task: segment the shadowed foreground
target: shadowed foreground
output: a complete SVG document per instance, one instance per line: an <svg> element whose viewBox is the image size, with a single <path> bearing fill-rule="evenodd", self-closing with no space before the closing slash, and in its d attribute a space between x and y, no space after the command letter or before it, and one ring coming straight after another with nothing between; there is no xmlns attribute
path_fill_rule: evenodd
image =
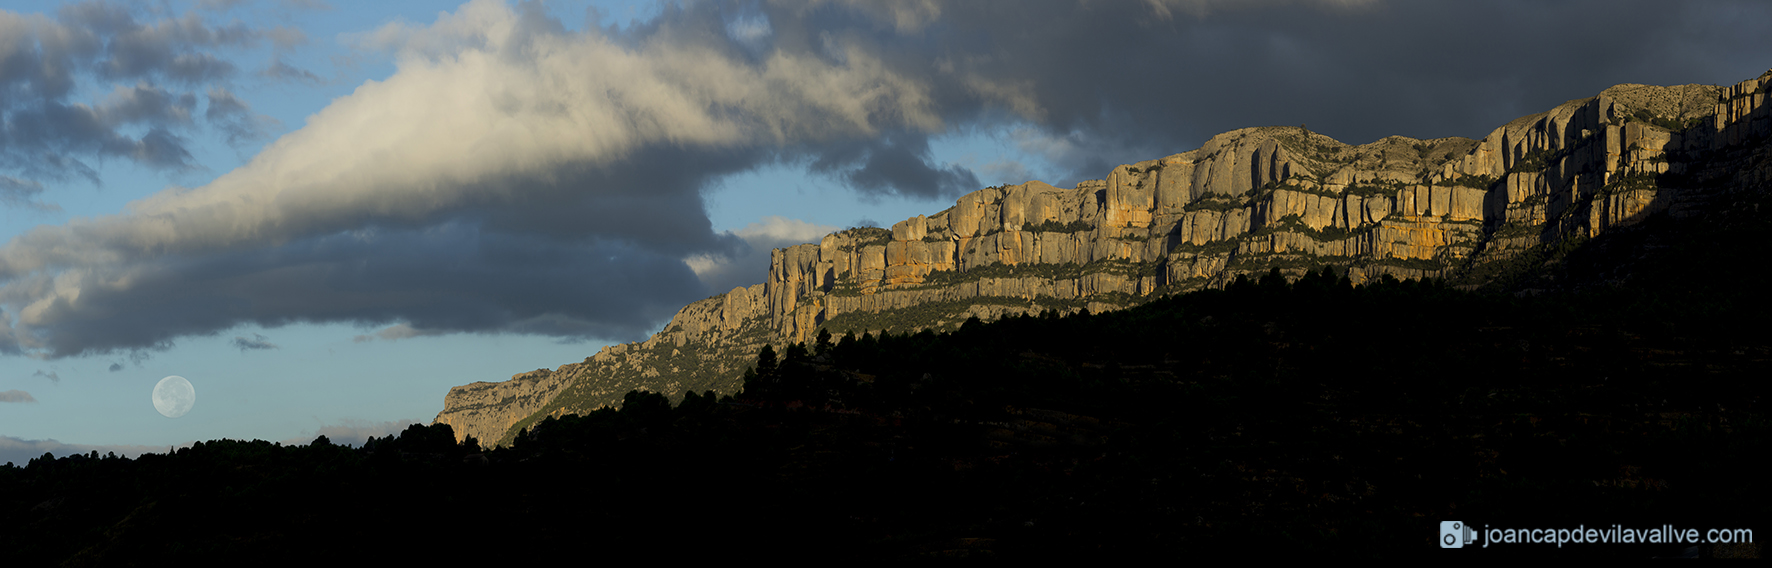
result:
<svg viewBox="0 0 1772 568"><path fill-rule="evenodd" d="M1769 512L1760 461L1767 443L1763 377L1772 376L1772 341L1724 320L1758 315L1757 303L1709 313L1648 293L1603 291L1535 298L1469 294L1429 283L1387 281L1357 288L1326 270L1291 284L1278 276L1160 300L1109 314L971 321L954 333L832 339L762 354L739 397L630 393L623 408L545 421L506 448L484 452L473 439L458 445L447 425L419 426L359 448L223 440L134 460L77 456L0 469L0 517L9 556L25 563L109 564L350 557L453 561L540 558L708 557L1097 559L1101 557L1518 555L1649 557L1681 554L1685 545L1524 546L1443 552L1434 544L1441 519L1522 527L1627 526L1748 527ZM1758 548L1704 546L1703 555L1757 554Z"/></svg>

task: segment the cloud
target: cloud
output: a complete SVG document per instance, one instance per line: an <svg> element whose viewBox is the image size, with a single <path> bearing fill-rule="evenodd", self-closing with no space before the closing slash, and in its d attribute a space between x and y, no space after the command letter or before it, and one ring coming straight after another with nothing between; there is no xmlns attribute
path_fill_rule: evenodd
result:
<svg viewBox="0 0 1772 568"><path fill-rule="evenodd" d="M238 349L243 353L249 350L260 350L279 349L278 345L270 343L267 337L261 334L254 333L252 338L247 338L243 336L235 336L229 344Z"/></svg>
<svg viewBox="0 0 1772 568"><path fill-rule="evenodd" d="M124 368L121 363L113 363L107 368L111 372L121 372Z"/></svg>
<svg viewBox="0 0 1772 568"><path fill-rule="evenodd" d="M133 459L147 453L167 453L171 448L159 446L66 444L53 439L30 440L0 435L0 464L10 463L23 468L29 461L48 453L58 458L76 454L87 454L96 451L101 457L113 453L119 456ZM190 447L190 442L176 447Z"/></svg>
<svg viewBox="0 0 1772 568"><path fill-rule="evenodd" d="M1758 75L1772 43L1753 23L1772 19L1772 5L1716 0L1663 4L1640 0L1351 2L1179 0L1118 3L918 0L892 3L833 0L801 3L681 2L662 7L654 19L625 27L571 32L533 3L471 2L429 24L394 23L347 39L355 47L392 54L398 71L337 99L241 167L197 188L174 188L135 202L124 212L31 229L0 247L0 352L48 357L164 348L179 337L217 332L244 323L342 322L427 333L521 333L614 340L643 337L683 304L744 278L725 273L720 260L759 254L758 237L713 231L700 192L723 177L766 165L802 164L871 198L940 201L982 185L978 172L933 155L929 137L968 132L1003 132L1065 182L1100 176L1113 165L1187 151L1219 132L1257 125L1301 123L1350 143L1388 136L1478 136L1508 120L1620 82L1722 82ZM108 4L80 4L49 18L4 15L0 37L19 38L34 65L4 68L13 97L0 164L17 180L97 176L85 160L119 156L161 169L183 168L188 93L205 92L205 123L244 137L262 131L233 121L252 112L219 82L238 73L215 53L267 37L264 31L186 17L142 21ZM77 69L132 86L128 101L159 102L145 107L70 104L71 76L54 69ZM988 179L1031 169L1006 162L982 167ZM32 185L17 184L8 194L33 199Z"/></svg>
<svg viewBox="0 0 1772 568"><path fill-rule="evenodd" d="M754 14L731 19L726 22L725 28L728 35L738 42L759 48L774 33L767 18L759 14Z"/></svg>
<svg viewBox="0 0 1772 568"><path fill-rule="evenodd" d="M34 403L38 401L28 392L14 389L0 392L0 402L9 403Z"/></svg>
<svg viewBox="0 0 1772 568"><path fill-rule="evenodd" d="M234 66L214 53L206 50L247 47L259 41L259 32L238 22L220 26L209 26L198 14L188 13L182 16L142 22L136 20L128 7L102 2L86 2L60 7L57 18L65 25L89 31L103 37L105 45L93 67L101 78L113 80L142 80L158 78L189 84L201 84L228 77L234 73Z"/></svg>
<svg viewBox="0 0 1772 568"><path fill-rule="evenodd" d="M377 332L376 336L386 340L394 340L431 335L436 333L415 328L408 324L398 324L389 327Z"/></svg>
<svg viewBox="0 0 1772 568"><path fill-rule="evenodd" d="M7 206L49 212L55 212L62 209L57 205L40 201L34 198L44 191L44 187L40 182L22 179L4 175L0 175L0 203Z"/></svg>
<svg viewBox="0 0 1772 568"><path fill-rule="evenodd" d="M413 424L425 425L429 423L411 419L387 421L372 421L346 418L335 424L322 426L310 435L304 431L304 435L281 441L286 445L307 445L320 436L325 435L332 444L360 447L371 437L379 438L399 434Z"/></svg>
<svg viewBox="0 0 1772 568"><path fill-rule="evenodd" d="M1625 81L1667 84L1732 81L1758 74L1772 41L1737 30L1711 12L1721 9L1750 12L1754 18L1772 17L1772 5L1719 1L1680 4L1588 0L1550 5L1533 2L1170 2L1167 20L1149 5L1037 3L1009 12L990 2L944 4L942 25L993 39L989 46L954 59L954 74L974 73L992 83L1023 81L1043 112L1034 128L1075 142L1068 159L1076 176L1098 177L1113 165L1191 149L1213 134L1243 127L1299 123L1351 143L1363 143L1397 133L1416 137L1481 136L1504 122ZM951 49L962 41L952 39L929 50ZM1041 29L1041 34L1015 34L1017 29ZM1067 18L1065 25L1041 25Z"/></svg>
<svg viewBox="0 0 1772 568"><path fill-rule="evenodd" d="M683 262L616 243L559 243L535 236L489 234L467 223L419 230L372 230L303 239L279 246L170 260L128 263L106 270L92 269L47 285L37 309L25 309L18 320L42 332L43 341L33 344L51 353L107 352L160 343L177 336L205 334L234 325L242 318L268 328L295 321L405 321L415 328L451 332L503 331L571 337L640 338L687 301L701 296L702 289Z"/></svg>
<svg viewBox="0 0 1772 568"><path fill-rule="evenodd" d="M881 23L890 24L894 30L901 33L914 34L939 19L943 12L943 6L949 3L939 0L907 0L892 2L880 2L872 0L835 0L829 2L863 14L871 21ZM793 13L797 16L803 17L827 3L827 0L812 0L792 7Z"/></svg>
<svg viewBox="0 0 1772 568"><path fill-rule="evenodd" d="M823 140L869 137L883 130L938 129L920 84L896 76L871 54L853 49L842 66L805 53L779 52L757 63L699 32L720 25L711 11L655 31L656 39L634 47L599 32L568 34L527 6L517 11L498 3L474 2L424 28L392 23L362 41L397 53L400 71L334 102L240 168L203 187L172 190L132 203L127 213L35 228L0 249L0 303L17 316L6 350L60 356L134 348L250 322L268 325L296 321L404 322L425 330L532 333L574 338L637 339L705 290L682 259L697 254L726 254L743 241L712 232L699 191L710 181L776 158L782 150Z"/></svg>
<svg viewBox="0 0 1772 568"><path fill-rule="evenodd" d="M163 171L176 172L196 169L185 133L193 129L192 114L198 100L195 92L227 82L237 75L234 65L219 54L260 44L267 36L280 46L296 40L285 28L265 32L237 22L212 26L195 12L173 17L139 6L90 1L60 6L53 17L0 11L0 75L0 141L0 170L11 189L0 188L0 205L44 209L54 206L18 197L20 186L80 179L99 184L96 163L116 158ZM71 100L83 88L112 91L93 105ZM228 9L232 2L208 2L205 9ZM151 15L138 19L138 11Z"/></svg>
<svg viewBox="0 0 1772 568"><path fill-rule="evenodd" d="M685 261L708 290L719 294L735 288L765 282L769 268L772 250L804 243L817 242L824 236L840 228L769 215L760 223L752 223L732 234L744 242L744 246L726 255L696 255Z"/></svg>
<svg viewBox="0 0 1772 568"><path fill-rule="evenodd" d="M311 72L287 64L279 57L274 57L272 61L266 68L259 72L260 76L279 81L286 81L315 85L324 84L325 80Z"/></svg>
<svg viewBox="0 0 1772 568"><path fill-rule="evenodd" d="M1379 0L1144 0L1150 11L1150 16L1155 19L1166 21L1181 15L1204 17L1215 11L1228 7L1233 8L1244 8L1254 5L1265 5L1273 7L1292 7L1299 4L1333 8L1351 9L1377 4Z"/></svg>
<svg viewBox="0 0 1772 568"><path fill-rule="evenodd" d="M192 121L191 113L196 104L196 96L190 93L177 93L143 82L129 87L117 86L98 108L97 113L103 123L113 127L138 124L178 127L191 125Z"/></svg>
<svg viewBox="0 0 1772 568"><path fill-rule="evenodd" d="M127 355L128 359L134 364L139 367L152 356L152 352L157 351L165 351L171 347L170 342L157 342L157 343L140 347L133 347L128 350Z"/></svg>
<svg viewBox="0 0 1772 568"><path fill-rule="evenodd" d="M271 130L280 126L280 122L271 117L254 113L249 105L224 87L210 87L206 94L208 102L204 115L206 120L223 132L228 143L237 147L269 137Z"/></svg>
<svg viewBox="0 0 1772 568"><path fill-rule="evenodd" d="M951 199L980 187L977 176L965 167L953 164L938 165L930 163L932 159L927 135L915 133L901 133L874 140L856 141L850 144L827 146L810 166L812 171L834 175L865 195L878 196L891 195L924 199Z"/></svg>
<svg viewBox="0 0 1772 568"><path fill-rule="evenodd" d="M57 372L53 371L44 371L39 369L34 372L32 376L35 377L43 377L59 384L60 378Z"/></svg>
<svg viewBox="0 0 1772 568"><path fill-rule="evenodd" d="M1760 74L1772 39L1746 28L1772 17L1772 4L1719 0L1667 4L1642 0L1581 0L1551 4L1518 0L1478 3L1447 1L1152 0L1145 2L930 1L840 11L829 1L808 9L765 3L776 47L838 36L879 55L900 74L926 82L934 106L948 125L1031 130L1065 148L1050 155L1066 182L1102 176L1111 166L1193 149L1215 134L1244 127L1300 123L1352 144L1396 134L1418 137L1479 136L1510 120L1624 82L1663 84L1731 82Z"/></svg>
<svg viewBox="0 0 1772 568"><path fill-rule="evenodd" d="M409 338L442 335L447 332L435 330L420 329L406 323L389 326L370 335L355 335L352 341L361 343L379 339L393 341Z"/></svg>

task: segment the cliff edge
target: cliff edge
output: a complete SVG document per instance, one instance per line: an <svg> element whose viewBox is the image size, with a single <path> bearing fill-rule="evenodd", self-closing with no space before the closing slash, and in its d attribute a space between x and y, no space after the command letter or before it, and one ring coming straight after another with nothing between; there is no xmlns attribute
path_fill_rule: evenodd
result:
<svg viewBox="0 0 1772 568"><path fill-rule="evenodd" d="M888 229L859 228L826 235L820 242L773 250L768 280L689 304L647 341L608 347L579 363L514 375L510 381L453 387L434 423L450 424L458 436L502 444L541 418L616 406L628 390L643 389L679 397L683 391L734 392L759 347L809 341L823 328L836 334L950 328L974 316L986 319L1027 312L1121 309L1160 295L1223 285L1238 276L1278 268L1293 276L1326 264L1346 269L1355 283L1379 277L1446 278L1466 287L1492 286L1540 250L1593 237L1657 214L1698 216L1732 191L1765 191L1772 182L1772 113L1766 103L1772 70L1761 76L1729 87L1620 85L1499 126L1482 140L1387 138L1354 147L1299 127L1248 128L1220 134L1193 151L1116 167L1104 178L1061 189L1038 181L975 190L944 211L900 221Z"/></svg>

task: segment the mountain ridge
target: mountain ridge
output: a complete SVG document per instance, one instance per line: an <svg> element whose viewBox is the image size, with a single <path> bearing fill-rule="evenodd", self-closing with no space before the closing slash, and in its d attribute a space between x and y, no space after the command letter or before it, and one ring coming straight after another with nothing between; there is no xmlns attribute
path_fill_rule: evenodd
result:
<svg viewBox="0 0 1772 568"><path fill-rule="evenodd" d="M582 362L451 388L434 423L450 424L457 435L503 444L540 419L618 405L628 390L733 392L759 347L809 341L818 331L905 332L1029 312L1111 311L1172 293L1222 286L1234 278L1279 268L1291 277L1327 264L1342 267L1355 283L1382 277L1447 278L1468 288L1506 286L1536 251L1573 245L1656 215L1693 216L1717 206L1717 195L1743 189L1762 190L1772 181L1772 162L1764 142L1772 130L1766 99L1770 72L1728 87L1622 85L1511 121L1479 140L1449 137L1423 141L1396 135L1354 147L1299 127L1253 127L1217 134L1196 150L1115 167L1107 176L1065 190L1038 181L986 188L962 196L947 210L900 221L888 229L854 228L772 252L768 279L684 306L664 329L645 341L607 347Z"/></svg>

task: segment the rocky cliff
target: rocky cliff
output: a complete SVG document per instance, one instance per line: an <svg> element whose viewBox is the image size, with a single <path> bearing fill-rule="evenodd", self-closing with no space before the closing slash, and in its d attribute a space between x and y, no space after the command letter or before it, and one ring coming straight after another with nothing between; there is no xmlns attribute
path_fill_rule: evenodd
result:
<svg viewBox="0 0 1772 568"><path fill-rule="evenodd" d="M679 396L685 390L735 392L744 368L762 345L810 341L821 327L838 334L952 327L968 318L1043 311L1114 310L1160 295L1222 285L1238 276L1278 268L1292 276L1326 264L1344 268L1355 282L1388 275L1403 278L1439 277L1472 287L1488 284L1544 249L1587 239L1660 213L1698 215L1734 191L1765 191L1772 182L1772 107L1766 105L1772 72L1729 87L1620 85L1502 125L1481 140L1387 138L1355 147L1297 127L1250 128L1220 134L1193 151L1116 167L1105 177L1065 189L1038 182L987 188L962 196L949 210L897 222L891 229L861 228L830 234L819 242L774 250L767 281L686 305L663 330L646 341L607 348L582 362L450 389L437 421L486 442L507 443L518 430L546 416L584 412L619 403L624 392L640 388Z"/></svg>

